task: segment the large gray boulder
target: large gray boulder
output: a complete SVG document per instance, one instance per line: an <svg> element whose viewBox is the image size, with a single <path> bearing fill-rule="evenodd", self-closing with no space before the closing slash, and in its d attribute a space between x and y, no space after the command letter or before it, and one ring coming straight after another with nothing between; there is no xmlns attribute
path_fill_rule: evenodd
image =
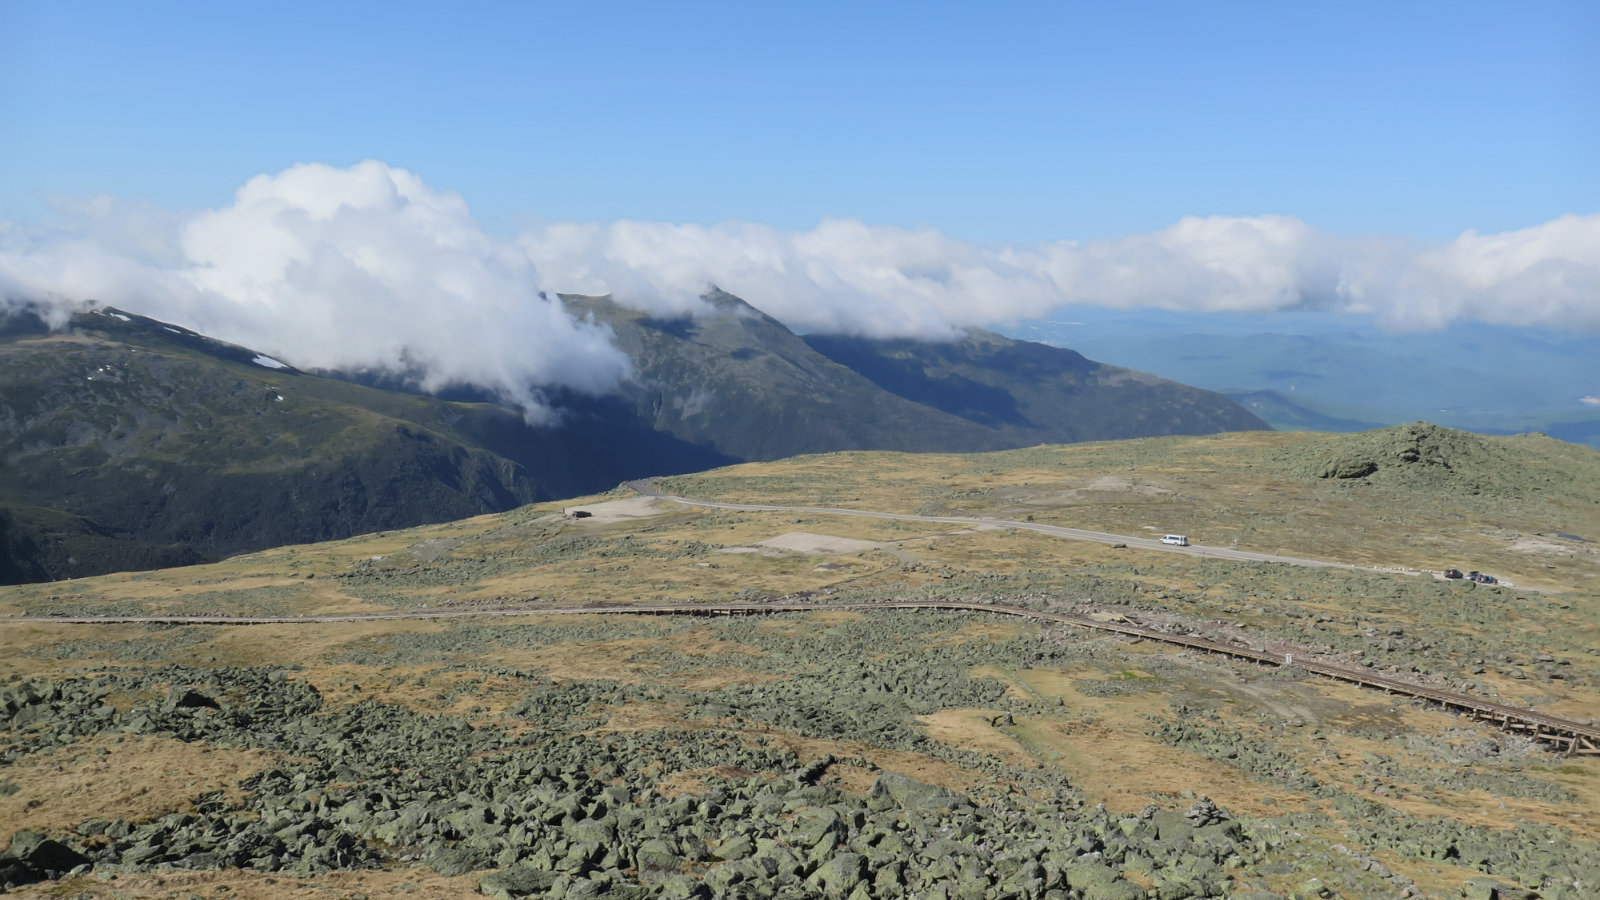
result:
<svg viewBox="0 0 1600 900"><path fill-rule="evenodd" d="M0 854L0 888L7 884L23 885L62 875L81 865L88 864L89 859L66 845L33 832L24 830L14 833L6 851Z"/></svg>
<svg viewBox="0 0 1600 900"><path fill-rule="evenodd" d="M481 893L502 900L516 900L523 897L545 894L559 877L556 872L525 865L515 865L487 875L480 881L479 889Z"/></svg>
<svg viewBox="0 0 1600 900"><path fill-rule="evenodd" d="M902 808L924 810L969 808L973 805L969 799L946 788L926 783L896 772L885 771L876 778L868 794L871 799L888 798Z"/></svg>
<svg viewBox="0 0 1600 900"><path fill-rule="evenodd" d="M466 846L446 846L437 849L427 855L423 862L445 877L452 877L476 870L489 868L493 863L492 857L487 853L479 849Z"/></svg>
<svg viewBox="0 0 1600 900"><path fill-rule="evenodd" d="M807 880L829 897L843 900L862 882L866 872L865 859L857 853L843 852L835 855L824 864Z"/></svg>
<svg viewBox="0 0 1600 900"><path fill-rule="evenodd" d="M1142 900L1145 892L1137 886L1121 878L1119 873L1108 867L1094 863L1071 863L1066 868L1066 876L1070 887L1076 890L1087 900Z"/></svg>

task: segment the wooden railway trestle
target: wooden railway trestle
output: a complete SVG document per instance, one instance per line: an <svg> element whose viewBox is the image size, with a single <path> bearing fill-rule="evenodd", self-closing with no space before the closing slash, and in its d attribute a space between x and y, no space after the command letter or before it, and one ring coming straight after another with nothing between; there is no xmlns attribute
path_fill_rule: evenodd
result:
<svg viewBox="0 0 1600 900"><path fill-rule="evenodd" d="M1295 666L1322 676L1393 695L1409 696L1476 720L1489 722L1506 731L1522 734L1569 755L1600 755L1600 727L1345 667L1192 636L1164 632L1125 622L1105 622L1083 616L1008 605L955 601L886 601L873 603L841 604L747 604L713 607L731 614L777 613L794 611L902 609L925 608L969 611L1012 616L1112 632L1248 661L1256 665ZM660 606L617 610L669 615L681 612L683 607Z"/></svg>
<svg viewBox="0 0 1600 900"><path fill-rule="evenodd" d="M340 615L274 616L116 616L70 617L46 616L0 617L0 625L21 623L74 625L125 624L255 625L454 618L485 616L592 615L753 615L795 612L868 611L891 609L937 609L1004 615L1121 634L1245 660L1260 665L1292 665L1318 675L1391 694L1409 696L1531 738L1570 755L1600 755L1600 727L1359 670L1194 636L1164 632L1127 622L1107 622L1078 615L1010 605L948 600L904 600L863 603L834 603L672 604L583 607L499 607Z"/></svg>

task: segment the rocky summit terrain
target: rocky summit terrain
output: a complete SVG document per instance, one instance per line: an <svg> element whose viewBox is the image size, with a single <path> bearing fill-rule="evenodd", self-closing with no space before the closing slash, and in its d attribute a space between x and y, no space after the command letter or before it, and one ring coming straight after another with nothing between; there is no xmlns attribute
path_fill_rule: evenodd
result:
<svg viewBox="0 0 1600 900"><path fill-rule="evenodd" d="M693 507L627 489L437 525L254 553L203 566L0 588L0 884L17 897L355 897L1280 898L1589 898L1600 883L1600 761L1397 695L1323 678L1298 665L1260 666L1164 643L1164 634L1277 653L1580 721L1600 716L1600 453L1536 436L1485 438L1420 424L1355 435L1249 433L1061 446L972 455L844 453L738 466L655 482L667 494L771 509ZM888 609L901 600L979 602L1140 627L1139 636L965 609ZM1341 568L1207 557L1220 547L1346 564ZM944 517L942 522L837 516L825 507ZM1497 585L1441 578L1445 565L1495 572ZM1050 525L1108 532L1106 541L1076 540L1027 528ZM731 603L755 609L746 615L646 615L642 608L708 612ZM1192 546L1164 550L1148 537L1185 531ZM194 616L251 616L257 624L221 624ZM157 619L74 624L96 616Z"/></svg>

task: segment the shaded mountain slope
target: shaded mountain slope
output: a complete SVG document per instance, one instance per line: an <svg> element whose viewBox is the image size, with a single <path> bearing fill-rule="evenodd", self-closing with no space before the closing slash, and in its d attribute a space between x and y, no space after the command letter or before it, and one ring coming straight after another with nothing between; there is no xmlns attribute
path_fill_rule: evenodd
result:
<svg viewBox="0 0 1600 900"><path fill-rule="evenodd" d="M207 557L193 549L180 544L160 544L112 532L83 517L48 508L22 505L0 500L0 584L16 584L54 580L76 573L129 571L192 565L209 561Z"/></svg>
<svg viewBox="0 0 1600 900"><path fill-rule="evenodd" d="M631 358L638 374L620 393L654 428L742 460L762 460L842 449L989 449L1000 444L984 426L882 390L860 374L819 354L782 324L730 294L715 292L708 295L716 312L695 318L661 319L620 306L607 297L563 297L571 310L597 318L614 330L617 345Z"/></svg>
<svg viewBox="0 0 1600 900"><path fill-rule="evenodd" d="M474 515L550 496L524 466L485 450L454 426L487 429L510 412L379 391L295 371L247 351L149 320L113 311L80 316L70 332L48 335L24 320L0 338L0 506L6 513L4 574L9 580L53 578L195 561L245 550ZM126 541L132 550L109 552L106 541Z"/></svg>
<svg viewBox="0 0 1600 900"><path fill-rule="evenodd" d="M881 340L821 335L808 335L804 342L827 357L860 373L887 391L988 427L997 443L1005 447L1185 434L1268 429L1264 422L1225 397L1138 372L1099 363L1070 350L1005 337L974 328L959 340L947 342Z"/></svg>
<svg viewBox="0 0 1600 900"><path fill-rule="evenodd" d="M1267 428L1265 423L1222 396L1085 359L1074 352L977 331L949 343L794 335L788 328L731 294L711 292L714 314L665 320L624 308L605 297L564 297L570 309L610 325L637 369L637 377L622 393L642 417L680 439L749 461L847 449L926 451L981 451L1051 443Z"/></svg>

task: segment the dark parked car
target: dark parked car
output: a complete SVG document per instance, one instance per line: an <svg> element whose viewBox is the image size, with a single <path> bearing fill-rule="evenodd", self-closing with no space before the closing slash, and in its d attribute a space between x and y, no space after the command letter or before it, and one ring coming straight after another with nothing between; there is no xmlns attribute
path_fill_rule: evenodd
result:
<svg viewBox="0 0 1600 900"><path fill-rule="evenodd" d="M1458 569L1452 567L1444 569L1443 574L1444 578L1449 579L1460 579L1464 577L1462 572Z"/></svg>
<svg viewBox="0 0 1600 900"><path fill-rule="evenodd" d="M1498 580L1494 577L1485 573L1474 571L1468 574L1470 580L1480 583L1487 584L1496 584Z"/></svg>

